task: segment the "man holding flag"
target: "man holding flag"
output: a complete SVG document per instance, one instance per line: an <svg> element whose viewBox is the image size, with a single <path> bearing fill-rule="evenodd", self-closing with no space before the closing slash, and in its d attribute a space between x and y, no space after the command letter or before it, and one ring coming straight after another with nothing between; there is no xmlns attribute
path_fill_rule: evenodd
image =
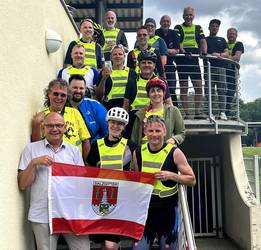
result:
<svg viewBox="0 0 261 250"><path fill-rule="evenodd" d="M30 207L28 217L28 219L31 223L35 237L38 250L55 250L57 247L57 242L59 234L50 234L49 226L48 205L48 178L49 166L54 162L59 162L63 163L83 166L84 164L80 151L77 147L63 141L63 135L65 131L65 122L63 116L55 112L51 112L45 116L42 126L44 131L45 139L28 144L23 152L20 160L18 176L18 185L21 190L26 190L27 188L31 188L30 199ZM90 249L90 244L88 235L63 234L64 237L71 250L86 250Z"/></svg>
<svg viewBox="0 0 261 250"><path fill-rule="evenodd" d="M196 182L194 174L192 169L188 163L186 157L180 149L171 144L167 144L164 140L164 136L166 135L166 125L164 120L161 116L155 115L151 115L146 119L144 131L149 143L144 144L136 149L134 152L134 164L138 167L141 172L154 173L156 180L152 194L149 207L147 220L145 226L144 235L142 239L134 244L133 250L149 250L156 236L159 238L160 246L161 250L167 249L172 250L176 249L174 244L176 240L172 232L175 224L175 207L178 201L178 184L193 186Z"/></svg>

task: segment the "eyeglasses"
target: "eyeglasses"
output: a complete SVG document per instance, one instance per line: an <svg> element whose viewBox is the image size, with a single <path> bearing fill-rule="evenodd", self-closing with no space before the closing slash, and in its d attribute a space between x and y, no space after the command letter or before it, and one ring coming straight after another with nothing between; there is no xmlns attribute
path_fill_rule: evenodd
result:
<svg viewBox="0 0 261 250"><path fill-rule="evenodd" d="M137 34L138 37L146 37L148 35L144 33L145 34Z"/></svg>
<svg viewBox="0 0 261 250"><path fill-rule="evenodd" d="M45 127L49 129L54 129L55 127L59 129L62 129L63 128L65 124L44 124Z"/></svg>
<svg viewBox="0 0 261 250"><path fill-rule="evenodd" d="M115 49L119 49L117 48L121 49L122 49L122 50L125 55L125 50L123 45L122 44L118 44L118 45L113 46L111 50L111 52Z"/></svg>
<svg viewBox="0 0 261 250"><path fill-rule="evenodd" d="M53 92L52 95L56 97L61 96L59 97L66 98L67 96L67 94L63 93Z"/></svg>

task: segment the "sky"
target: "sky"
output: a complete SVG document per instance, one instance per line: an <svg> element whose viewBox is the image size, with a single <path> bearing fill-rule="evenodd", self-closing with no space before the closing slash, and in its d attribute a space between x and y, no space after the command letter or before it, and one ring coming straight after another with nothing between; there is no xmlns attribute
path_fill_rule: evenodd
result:
<svg viewBox="0 0 261 250"><path fill-rule="evenodd" d="M201 0L193 1L182 0L184 1L166 0L144 0L143 11L144 20L148 17L153 17L157 24L157 28L161 27L159 23L161 16L166 14L170 16L172 20L171 28L174 28L175 25L183 22L182 16L184 7L191 6L195 8L195 16L194 23L201 25L207 37L209 33L208 28L208 24L211 19L216 18L221 20L221 24L218 35L222 37L226 38L226 32L229 27L236 27L238 30L238 40L244 43L245 52L241 57L240 66L241 64L240 73L241 98L245 102L249 102L261 97L261 17L260 19L261 4L261 0L228 0L205 1ZM133 40L135 40L135 34L128 34L129 47L133 49Z"/></svg>

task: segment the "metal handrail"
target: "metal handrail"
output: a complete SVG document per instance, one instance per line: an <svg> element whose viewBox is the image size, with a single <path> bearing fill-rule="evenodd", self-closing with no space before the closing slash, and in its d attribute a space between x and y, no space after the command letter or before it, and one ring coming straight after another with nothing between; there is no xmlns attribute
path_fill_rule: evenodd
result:
<svg viewBox="0 0 261 250"><path fill-rule="evenodd" d="M189 210L187 199L186 191L185 190L185 186L181 184L179 184L179 191L181 210L183 217L185 230L186 240L188 245L188 249L191 250L195 250L197 249L193 231L191 219L190 215Z"/></svg>

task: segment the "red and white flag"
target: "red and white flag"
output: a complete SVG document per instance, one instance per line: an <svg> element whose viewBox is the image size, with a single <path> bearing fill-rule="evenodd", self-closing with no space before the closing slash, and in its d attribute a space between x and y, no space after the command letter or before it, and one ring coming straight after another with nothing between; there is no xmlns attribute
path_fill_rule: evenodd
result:
<svg viewBox="0 0 261 250"><path fill-rule="evenodd" d="M138 240L142 238L148 210L151 195L155 179L153 174L103 169L90 167L86 167L57 163L53 163L50 169L49 180L48 204L49 208L49 221L51 233L97 234L111 234L128 236Z"/></svg>

